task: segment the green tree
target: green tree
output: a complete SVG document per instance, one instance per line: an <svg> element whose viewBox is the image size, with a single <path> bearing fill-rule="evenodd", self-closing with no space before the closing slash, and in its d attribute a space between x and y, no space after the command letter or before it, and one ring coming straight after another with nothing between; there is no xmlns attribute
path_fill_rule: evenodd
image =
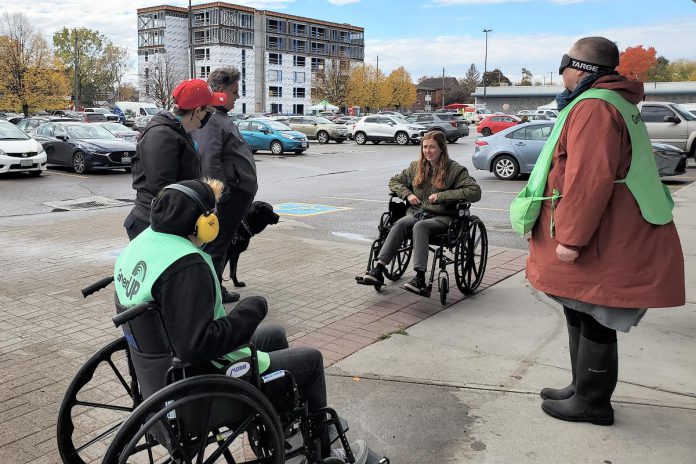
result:
<svg viewBox="0 0 696 464"><path fill-rule="evenodd" d="M510 79L505 76L500 69L496 68L494 70L485 72L482 79L485 86L489 87L505 85L511 85Z"/></svg>
<svg viewBox="0 0 696 464"><path fill-rule="evenodd" d="M101 68L99 67L107 40L105 36L95 30L85 28L71 29L65 27L53 35L53 43L56 55L66 64L69 78L74 83L75 75L77 71L77 100L92 104L83 98L83 88L90 85L94 88L99 88Z"/></svg>
<svg viewBox="0 0 696 464"><path fill-rule="evenodd" d="M462 89L463 93L463 103L473 103L473 99L471 95L481 83L481 75L474 64L472 63L466 73L464 78L460 81L460 85Z"/></svg>
<svg viewBox="0 0 696 464"><path fill-rule="evenodd" d="M30 109L51 109L64 107L67 102L65 97L69 95L66 79L61 74L63 70L62 63L54 58L46 42L40 33L36 32L24 13L12 13L4 12L0 20L0 68L1 106L11 109L20 109L28 117Z"/></svg>
<svg viewBox="0 0 696 464"><path fill-rule="evenodd" d="M671 62L667 67L669 76L671 81L679 82L692 80L691 76L696 70L696 61L692 60L685 59L681 59Z"/></svg>
<svg viewBox="0 0 696 464"><path fill-rule="evenodd" d="M520 84L522 86L532 86L533 84L533 77L532 73L528 69L523 67L521 70L522 74L522 78Z"/></svg>
<svg viewBox="0 0 696 464"><path fill-rule="evenodd" d="M670 63L668 59L663 56L658 56L655 63L647 72L646 77L646 81L653 82L663 82L672 80L669 74L668 64Z"/></svg>
<svg viewBox="0 0 696 464"><path fill-rule="evenodd" d="M318 101L326 100L335 105L341 107L347 106L348 102L348 83L350 76L349 60L326 60L323 69L316 71L312 80L312 99Z"/></svg>
<svg viewBox="0 0 696 464"><path fill-rule="evenodd" d="M111 101L120 100L119 96L119 92L125 71L128 65L128 53L126 48L118 46L108 41L106 45L97 65L98 71L96 76L97 86L100 90L109 95L106 99Z"/></svg>
<svg viewBox="0 0 696 464"><path fill-rule="evenodd" d="M416 88L413 83L410 75L403 66L392 71L387 78L386 83L389 91L391 104L398 109L412 106L416 100Z"/></svg>

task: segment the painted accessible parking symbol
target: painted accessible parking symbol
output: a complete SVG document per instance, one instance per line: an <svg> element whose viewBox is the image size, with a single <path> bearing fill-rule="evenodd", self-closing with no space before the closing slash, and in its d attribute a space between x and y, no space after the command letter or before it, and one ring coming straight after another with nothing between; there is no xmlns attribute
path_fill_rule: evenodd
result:
<svg viewBox="0 0 696 464"><path fill-rule="evenodd" d="M317 204L287 202L289 203L282 203L274 206L274 212L281 215L302 217L347 210L352 208Z"/></svg>

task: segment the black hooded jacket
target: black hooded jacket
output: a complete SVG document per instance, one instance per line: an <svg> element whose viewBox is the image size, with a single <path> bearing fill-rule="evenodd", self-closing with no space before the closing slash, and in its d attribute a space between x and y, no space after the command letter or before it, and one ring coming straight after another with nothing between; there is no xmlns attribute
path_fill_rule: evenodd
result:
<svg viewBox="0 0 696 464"><path fill-rule="evenodd" d="M193 140L173 114L166 111L162 111L155 115L145 129L137 145L136 153L132 160L133 189L136 190L136 199L132 214L139 219L149 223L152 199L165 186L179 181L197 179L201 178L201 168L200 157L195 148Z"/></svg>

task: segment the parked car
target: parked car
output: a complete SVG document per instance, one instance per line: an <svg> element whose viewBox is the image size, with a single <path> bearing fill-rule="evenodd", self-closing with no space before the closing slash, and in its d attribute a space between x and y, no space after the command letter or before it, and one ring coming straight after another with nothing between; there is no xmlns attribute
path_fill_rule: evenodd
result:
<svg viewBox="0 0 696 464"><path fill-rule="evenodd" d="M47 155L44 149L40 143L30 137L15 125L7 121L0 120L0 173L15 172L27 172L32 176L40 176L42 172L46 170Z"/></svg>
<svg viewBox="0 0 696 464"><path fill-rule="evenodd" d="M89 112L82 112L79 113L81 121L86 123L103 122L108 122L107 116L101 113Z"/></svg>
<svg viewBox="0 0 696 464"><path fill-rule="evenodd" d="M229 113L228 111L228 115L233 122L237 121L246 120L247 118L247 116L245 114L241 113L234 113L230 111Z"/></svg>
<svg viewBox="0 0 696 464"><path fill-rule="evenodd" d="M492 114L491 110L484 108L469 108L464 111L463 115L464 119L470 122L470 123L477 124L484 118L488 115Z"/></svg>
<svg viewBox="0 0 696 464"><path fill-rule="evenodd" d="M55 110L51 112L51 116L57 117L75 119L79 119L80 117L79 113L75 111L69 110Z"/></svg>
<svg viewBox="0 0 696 464"><path fill-rule="evenodd" d="M280 155L287 151L293 151L297 154L302 154L309 146L306 135L300 132L293 130L285 124L271 119L251 119L237 122L240 132L245 140L251 147L253 154L259 150L269 150L275 155Z"/></svg>
<svg viewBox="0 0 696 464"><path fill-rule="evenodd" d="M449 143L456 143L458 139L469 135L469 128L463 119L451 113L414 113L405 120L424 126L428 131L435 130L443 132L446 138Z"/></svg>
<svg viewBox="0 0 696 464"><path fill-rule="evenodd" d="M683 103L685 104L680 104L681 106L690 112L695 116L696 116L696 103Z"/></svg>
<svg viewBox="0 0 696 464"><path fill-rule="evenodd" d="M481 133L484 136L489 136L509 127L513 126L519 123L521 119L515 116L509 115L491 115L485 117L480 123L477 128L477 132Z"/></svg>
<svg viewBox="0 0 696 464"><path fill-rule="evenodd" d="M666 143L686 152L696 159L696 116L679 104L667 102L659 102L645 101L638 104L641 111L641 116L646 125L651 141L661 143Z"/></svg>
<svg viewBox="0 0 696 464"><path fill-rule="evenodd" d="M84 113L96 113L103 114L106 118L107 121L117 122L121 121L118 115L112 112L107 108L93 107L95 108L84 108ZM86 122L92 122L91 120Z"/></svg>
<svg viewBox="0 0 696 464"><path fill-rule="evenodd" d="M353 137L356 142L361 145L371 141L376 144L380 143L381 141L396 142L400 145L405 145L409 143L418 144L427 130L424 126L415 124L397 116L389 115L375 115L362 117L355 125L353 129Z"/></svg>
<svg viewBox="0 0 696 464"><path fill-rule="evenodd" d="M72 167L76 173L83 174L94 169L124 169L129 173L132 158L135 154L136 147L135 143L120 139L104 128L97 124L92 124L77 122L55 122L42 125L37 130L34 137L40 142L46 151L48 163L65 166Z"/></svg>
<svg viewBox="0 0 696 464"><path fill-rule="evenodd" d="M151 115L147 115L149 116L145 116L139 117L134 120L133 129L137 131L138 133L142 134L142 133L151 120L153 116Z"/></svg>
<svg viewBox="0 0 696 464"><path fill-rule="evenodd" d="M29 135L33 134L39 126L48 122L61 121L78 121L81 119L76 119L66 118L51 116L37 116L25 118L17 122L17 127Z"/></svg>
<svg viewBox="0 0 696 464"><path fill-rule="evenodd" d="M521 122L534 121L540 120L543 121L553 121L553 119L548 116L544 114L538 114L530 113L518 112L516 116L520 119Z"/></svg>
<svg viewBox="0 0 696 464"><path fill-rule="evenodd" d="M551 133L554 123L550 121L531 121L524 124L511 127L484 139L480 138L475 141L475 149L472 159L473 164L476 169L492 172L500 180L514 180L521 173L531 173L544 144ZM653 151L660 176L680 175L686 171L686 153L669 145L653 143Z"/></svg>
<svg viewBox="0 0 696 464"><path fill-rule="evenodd" d="M320 143L324 144L332 140L340 144L348 138L348 129L343 125L336 124L323 117L315 116L289 116L289 125L292 129L303 133L310 139L315 139Z"/></svg>
<svg viewBox="0 0 696 464"><path fill-rule="evenodd" d="M100 123L95 123L106 129L113 134L122 139L132 142L136 142L137 131L119 123L109 122L104 122Z"/></svg>

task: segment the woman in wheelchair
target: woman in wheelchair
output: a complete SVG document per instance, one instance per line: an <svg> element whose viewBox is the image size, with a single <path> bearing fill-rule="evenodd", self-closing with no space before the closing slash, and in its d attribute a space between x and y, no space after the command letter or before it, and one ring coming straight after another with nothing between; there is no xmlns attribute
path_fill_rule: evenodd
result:
<svg viewBox="0 0 696 464"><path fill-rule="evenodd" d="M423 296L430 296L430 291L425 278L427 266L430 237L447 231L449 223L456 214L456 201L477 202L481 197L481 189L474 179L469 175L467 169L448 157L446 136L440 131L432 131L425 134L422 140L419 159L412 162L408 168L391 178L389 182L389 189L408 204L407 215L394 223L379 253L377 264L358 282L368 285L383 285L385 269L394 258L405 239L412 233L415 277L403 287L407 290Z"/></svg>
<svg viewBox="0 0 696 464"><path fill-rule="evenodd" d="M259 325L267 313L266 299L259 297L244 298L228 315L222 305L216 274L209 256L199 249L200 245L215 238L216 230L214 211L222 186L218 181L191 180L165 187L152 201L151 226L130 243L118 257L114 271L117 301L121 307L130 307L148 301L154 301L160 308L161 325L156 319L157 315L148 313L129 322L126 335L143 397L147 398L165 387L167 371L171 365L173 354L188 366L186 376L215 373L224 374L231 363L249 355L236 348L251 342L257 347L258 372L288 371L293 374L300 394L306 401L310 413L327 406L325 378L322 355L319 350L308 347L289 348L284 329L275 325ZM324 426L319 438L322 458L333 456L342 458L343 449L331 450L328 429ZM350 446L357 464L365 464L368 452L365 442L359 441Z"/></svg>

